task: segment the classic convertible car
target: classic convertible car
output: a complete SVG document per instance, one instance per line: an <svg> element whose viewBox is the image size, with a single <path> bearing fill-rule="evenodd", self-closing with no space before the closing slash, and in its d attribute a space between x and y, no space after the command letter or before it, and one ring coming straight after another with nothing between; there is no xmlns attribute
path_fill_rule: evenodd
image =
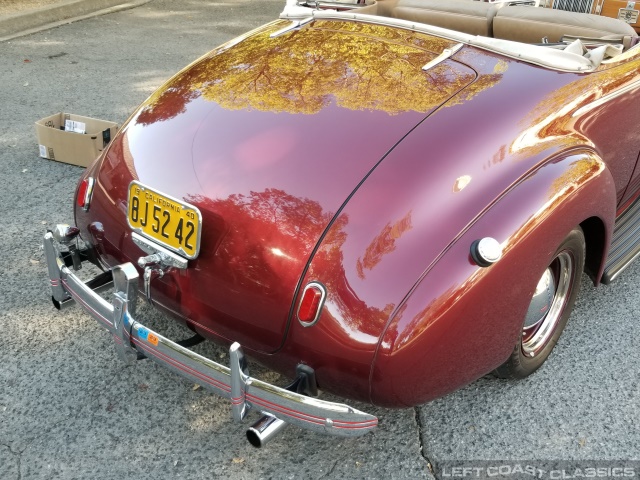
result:
<svg viewBox="0 0 640 480"><path fill-rule="evenodd" d="M444 395L488 373L514 378L529 376L547 359L569 317L584 270L596 284L612 282L640 252L639 154L640 50L635 29L619 19L547 8L467 0L354 0L350 2L289 2L278 20L222 45L178 73L141 105L81 179L76 192L75 227L61 224L44 236L54 303L59 309L75 301L111 333L124 361L147 357L231 400L234 419L242 420L250 409L265 413L247 435L259 447L288 423L331 435L356 436L375 428L379 419L363 411L318 397L319 390L382 407L410 407ZM194 336L184 341L167 339L135 313L139 296L193 330ZM245 355L292 379L289 386L276 386L249 376ZM230 366L194 353L190 346L204 338L230 347ZM105 272L85 283L76 272L87 261ZM110 288L111 300L98 293Z"/></svg>

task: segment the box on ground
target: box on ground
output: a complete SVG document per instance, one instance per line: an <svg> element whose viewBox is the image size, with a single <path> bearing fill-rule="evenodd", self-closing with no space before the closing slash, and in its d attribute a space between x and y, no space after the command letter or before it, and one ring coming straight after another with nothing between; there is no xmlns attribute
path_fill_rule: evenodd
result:
<svg viewBox="0 0 640 480"><path fill-rule="evenodd" d="M40 157L85 167L92 163L115 135L118 128L117 123L66 113L58 113L38 120L35 124L40 153Z"/></svg>

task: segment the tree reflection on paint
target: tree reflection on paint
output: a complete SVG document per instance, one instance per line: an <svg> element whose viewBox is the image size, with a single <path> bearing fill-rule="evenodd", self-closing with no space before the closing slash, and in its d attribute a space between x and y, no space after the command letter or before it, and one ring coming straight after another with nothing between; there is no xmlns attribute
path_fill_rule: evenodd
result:
<svg viewBox="0 0 640 480"><path fill-rule="evenodd" d="M220 244L213 258L206 261L213 261L210 271L223 278L226 284L261 297L267 297L276 302L291 302L292 288L296 285L310 255L324 231L334 217L334 213L323 211L319 203L310 199L296 197L277 189L267 189L261 192L232 195L224 199L213 199L200 196L192 196L187 200L205 212L211 212L225 220L226 227L223 239L203 238L203 244ZM343 246L347 238L345 231L348 221L347 215L338 215L322 242L322 248L316 253L313 264L328 292L327 302L335 305L342 318L337 320L349 329L376 335L393 310L393 304L381 309L371 307L356 297L348 282L343 263Z"/></svg>
<svg viewBox="0 0 640 480"><path fill-rule="evenodd" d="M410 211L403 218L392 224L388 223L384 226L382 230L367 247L363 256L356 261L356 270L359 278L365 279L365 270L371 270L381 262L384 256L394 251L396 247L396 242L401 236L412 228L411 215Z"/></svg>
<svg viewBox="0 0 640 480"><path fill-rule="evenodd" d="M317 21L311 26L273 38L268 35L289 23L278 22L245 40L221 47L176 76L167 87L156 92L144 106L137 120L144 124L170 119L184 111L188 103L198 98L216 103L228 110L250 109L262 111L304 114L314 114L333 103L346 109L384 111L391 115L407 111L428 112L468 85L463 95L447 103L448 106L468 100L480 92L496 84L506 70L507 64L501 61L492 74L482 76L474 81L476 74L452 61L446 61L425 72L422 67L445 49L454 45L451 41L405 30L359 23Z"/></svg>
<svg viewBox="0 0 640 480"><path fill-rule="evenodd" d="M171 86L163 90L158 90L151 96L146 105L141 111L137 119L140 124L148 124L153 123L159 120L165 120L173 118L186 111L186 105L191 101L198 97L199 93L191 88L189 84L179 80L185 75L180 75Z"/></svg>
<svg viewBox="0 0 640 480"><path fill-rule="evenodd" d="M324 212L317 201L293 196L279 189L267 189L261 192L231 195L225 199L214 199L197 196L188 199L204 212L211 212L223 219L226 225L224 239L205 238L202 243L219 244L215 259L220 274L224 273L231 283L269 295L290 295L291 291L279 291L283 285L295 285L311 251L333 216L332 212ZM346 222L346 216L341 221Z"/></svg>
<svg viewBox="0 0 640 480"><path fill-rule="evenodd" d="M561 87L551 92L533 109L527 117L520 122L525 128L508 149L511 154L518 154L520 158L528 158L541 153L558 143L565 149L569 141L577 145L583 144L584 140L576 131L576 123L575 112L595 101L624 87L637 80L638 72L638 62L630 62L612 68L587 75L580 76L576 80ZM612 127L617 132L623 133L617 124ZM622 122L624 109L619 109ZM628 129L629 135L634 136L634 130Z"/></svg>

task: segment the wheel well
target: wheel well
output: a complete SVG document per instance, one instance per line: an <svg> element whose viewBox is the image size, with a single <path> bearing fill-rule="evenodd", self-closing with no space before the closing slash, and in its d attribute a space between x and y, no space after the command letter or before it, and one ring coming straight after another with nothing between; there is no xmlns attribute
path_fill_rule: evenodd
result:
<svg viewBox="0 0 640 480"><path fill-rule="evenodd" d="M606 227L599 217L591 217L582 222L580 226L583 230L586 243L586 248L585 271L596 285L600 282L598 276L604 261L605 241L605 237Z"/></svg>

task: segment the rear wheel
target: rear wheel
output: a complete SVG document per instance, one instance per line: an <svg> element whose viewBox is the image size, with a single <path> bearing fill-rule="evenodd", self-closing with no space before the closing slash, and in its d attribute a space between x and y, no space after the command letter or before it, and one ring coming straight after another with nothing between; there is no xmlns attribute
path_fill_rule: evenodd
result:
<svg viewBox="0 0 640 480"><path fill-rule="evenodd" d="M552 351L566 324L578 293L585 260L585 241L583 231L578 227L569 233L554 255L549 265L543 273L537 285L524 321L519 339L509 359L494 371L495 375L502 378L523 378L531 374L541 366Z"/></svg>

